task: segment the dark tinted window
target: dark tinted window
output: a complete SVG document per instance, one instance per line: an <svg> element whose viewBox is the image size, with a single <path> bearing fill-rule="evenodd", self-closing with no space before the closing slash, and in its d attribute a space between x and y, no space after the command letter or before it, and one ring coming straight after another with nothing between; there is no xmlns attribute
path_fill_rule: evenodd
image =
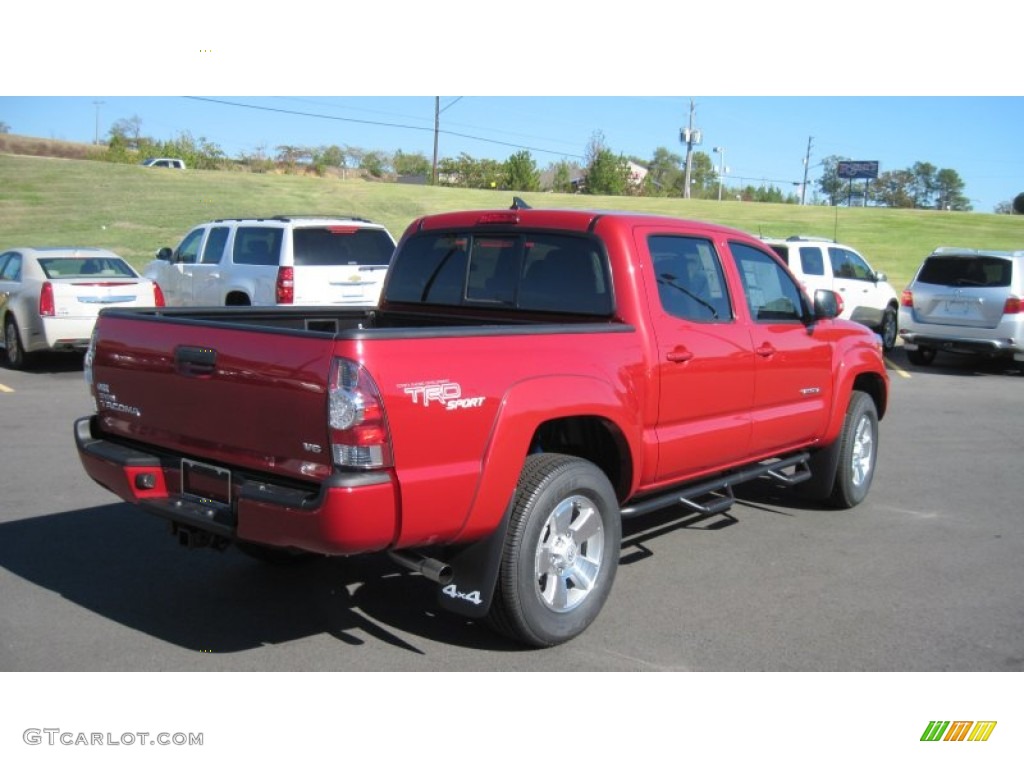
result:
<svg viewBox="0 0 1024 768"><path fill-rule="evenodd" d="M220 263L223 256L225 246L227 242L229 232L229 228L225 227L216 227L211 230L204 247L201 261L205 264L213 264Z"/></svg>
<svg viewBox="0 0 1024 768"><path fill-rule="evenodd" d="M686 319L703 322L731 320L732 315L724 278L718 256L709 240L691 237L659 235L648 238L648 245L658 286L661 307L669 314Z"/></svg>
<svg viewBox="0 0 1024 768"><path fill-rule="evenodd" d="M1006 287L1011 284L1012 272L1012 260L995 257L980 256L976 257L930 256L925 262L917 278L917 282L946 286L971 287Z"/></svg>
<svg viewBox="0 0 1024 768"><path fill-rule="evenodd" d="M428 233L410 238L392 264L386 298L390 301L450 305L489 305L512 306L526 310L582 314L609 315L613 310L610 278L605 257L594 240L584 237L544 233L516 234Z"/></svg>
<svg viewBox="0 0 1024 768"><path fill-rule="evenodd" d="M242 264L268 266L276 266L279 262L282 237L282 229L275 227L239 227L236 231L233 253L233 261L237 264Z"/></svg>
<svg viewBox="0 0 1024 768"><path fill-rule="evenodd" d="M799 253L802 273L806 275L825 276L823 253L820 247L803 246L799 248Z"/></svg>
<svg viewBox="0 0 1024 768"><path fill-rule="evenodd" d="M394 245L387 233L378 229L369 229L350 226L329 226L325 227L294 229L293 234L293 253L295 266L318 266L341 265L379 266L388 265L394 249Z"/></svg>
<svg viewBox="0 0 1024 768"><path fill-rule="evenodd" d="M10 252L0 257L0 279L8 281L16 281L20 280L21 274L21 255L15 252Z"/></svg>

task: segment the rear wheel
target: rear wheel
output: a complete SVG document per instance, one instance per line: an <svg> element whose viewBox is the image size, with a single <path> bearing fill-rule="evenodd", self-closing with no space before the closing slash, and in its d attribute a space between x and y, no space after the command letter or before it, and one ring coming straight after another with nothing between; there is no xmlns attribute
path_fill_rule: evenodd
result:
<svg viewBox="0 0 1024 768"><path fill-rule="evenodd" d="M21 343L17 325L14 317L9 315L5 321L4 330L4 340L5 344L7 361L9 366L14 369L23 369L27 363L27 355Z"/></svg>
<svg viewBox="0 0 1024 768"><path fill-rule="evenodd" d="M931 365L936 357L936 350L932 348L918 347L917 349L907 351L907 355L908 359L912 364L924 367Z"/></svg>
<svg viewBox="0 0 1024 768"><path fill-rule="evenodd" d="M527 457L518 485L500 567L498 587L487 619L497 631L531 646L544 647L563 643L582 633L597 617L611 589L618 563L621 538L621 522L615 493L605 474L589 461L558 454L541 454Z"/></svg>
<svg viewBox="0 0 1024 768"><path fill-rule="evenodd" d="M877 410L871 397L864 392L854 391L849 402L839 444L839 460L831 498L832 502L840 508L850 508L862 502L866 497L870 488L876 464L878 447L878 425Z"/></svg>

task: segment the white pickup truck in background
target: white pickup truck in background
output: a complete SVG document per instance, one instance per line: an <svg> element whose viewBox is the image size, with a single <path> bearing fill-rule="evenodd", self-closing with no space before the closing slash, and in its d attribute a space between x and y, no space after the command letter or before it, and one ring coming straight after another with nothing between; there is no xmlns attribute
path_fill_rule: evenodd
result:
<svg viewBox="0 0 1024 768"><path fill-rule="evenodd" d="M200 224L191 230L175 249L161 248L142 272L161 287L168 306L307 305L376 306L396 241L384 226L356 217L276 216L267 218L221 219Z"/></svg>

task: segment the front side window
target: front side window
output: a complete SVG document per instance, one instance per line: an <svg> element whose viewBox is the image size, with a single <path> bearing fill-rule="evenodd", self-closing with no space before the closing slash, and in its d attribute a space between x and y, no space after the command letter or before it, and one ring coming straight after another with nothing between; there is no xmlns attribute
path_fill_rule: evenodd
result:
<svg viewBox="0 0 1024 768"><path fill-rule="evenodd" d="M708 239L687 236L653 235L647 239L662 308L670 315L698 322L727 321L733 319L721 265L712 243Z"/></svg>
<svg viewBox="0 0 1024 768"><path fill-rule="evenodd" d="M175 254L175 261L180 263L193 264L197 262L203 235L205 231L202 227L191 232L187 235L179 246Z"/></svg>
<svg viewBox="0 0 1024 768"><path fill-rule="evenodd" d="M789 275L777 261L767 254L746 244L733 242L730 246L738 268L752 318L757 322L802 322L804 311L800 291Z"/></svg>
<svg viewBox="0 0 1024 768"><path fill-rule="evenodd" d="M869 281L874 279L874 273L863 259L856 253L846 249L830 247L829 254L832 262L833 276L837 278L843 278Z"/></svg>

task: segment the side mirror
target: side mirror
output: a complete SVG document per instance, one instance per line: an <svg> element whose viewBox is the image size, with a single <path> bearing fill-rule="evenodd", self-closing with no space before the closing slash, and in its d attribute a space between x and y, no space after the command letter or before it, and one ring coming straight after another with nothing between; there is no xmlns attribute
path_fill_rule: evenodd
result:
<svg viewBox="0 0 1024 768"><path fill-rule="evenodd" d="M842 299L836 292L824 289L817 289L814 295L814 320L831 319L840 315L843 310Z"/></svg>
<svg viewBox="0 0 1024 768"><path fill-rule="evenodd" d="M172 259L172 250L168 247L161 247L157 252L155 258L162 261L166 261L170 262Z"/></svg>
<svg viewBox="0 0 1024 768"><path fill-rule="evenodd" d="M876 283L887 282L887 276L884 272L875 272L874 277Z"/></svg>

